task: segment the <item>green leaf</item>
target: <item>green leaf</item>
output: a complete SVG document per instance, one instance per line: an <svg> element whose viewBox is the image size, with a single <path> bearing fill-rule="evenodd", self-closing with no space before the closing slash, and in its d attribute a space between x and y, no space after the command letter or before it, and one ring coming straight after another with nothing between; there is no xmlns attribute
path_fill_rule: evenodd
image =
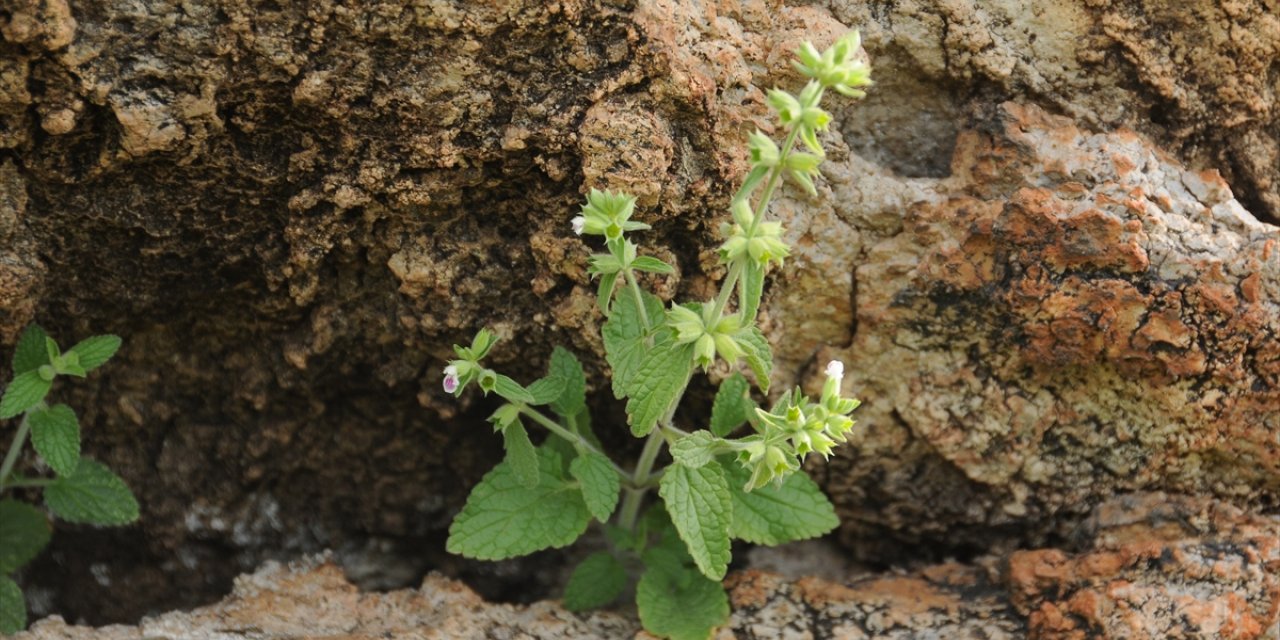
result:
<svg viewBox="0 0 1280 640"><path fill-rule="evenodd" d="M564 391L564 381L550 374L535 381L527 387L527 391L534 400L531 404L538 405L544 405L549 404L558 398Z"/></svg>
<svg viewBox="0 0 1280 640"><path fill-rule="evenodd" d="M52 382L42 378L37 370L31 370L16 376L5 390L3 397L0 401L0 419L8 419L20 414L41 402L51 387Z"/></svg>
<svg viewBox="0 0 1280 640"><path fill-rule="evenodd" d="M719 437L726 437L741 425L746 422L756 406L749 396L749 384L745 377L738 373L734 373L722 382L714 399L710 424L710 432Z"/></svg>
<svg viewBox="0 0 1280 640"><path fill-rule="evenodd" d="M606 352L606 359L612 369L612 387L615 397L620 399L628 395L626 391L631 378L639 367L646 350L645 339L647 335L639 307L633 296L623 295L615 302L613 312L609 319L602 327L602 336ZM662 327L665 317L663 304L658 298L643 291L644 316L648 321L650 327Z"/></svg>
<svg viewBox="0 0 1280 640"><path fill-rule="evenodd" d="M716 439L711 433L705 430L699 430L677 440L671 447L672 456L679 464L691 468L696 468L706 465L714 458Z"/></svg>
<svg viewBox="0 0 1280 640"><path fill-rule="evenodd" d="M739 291L739 304L744 324L748 324L754 321L761 302L765 275L765 265L758 263L754 260L747 260L741 275L742 279Z"/></svg>
<svg viewBox="0 0 1280 640"><path fill-rule="evenodd" d="M518 421L512 423L503 429L504 447L506 451L506 463L510 464L516 480L524 487L535 487L540 480L538 455L522 423Z"/></svg>
<svg viewBox="0 0 1280 640"><path fill-rule="evenodd" d="M512 467L504 461L488 473L472 491L464 507L450 527L446 550L452 553L475 559L496 560L526 555L543 549L563 547L577 539L587 529L591 516L577 486L570 484L563 479L560 457L555 451L545 447L538 450L539 482L535 487L526 487L519 482Z"/></svg>
<svg viewBox="0 0 1280 640"><path fill-rule="evenodd" d="M45 503L57 517L68 522L109 526L125 525L136 521L139 515L139 505L124 481L102 464L87 458L81 458L74 472L69 475L59 477L44 489Z"/></svg>
<svg viewBox="0 0 1280 640"><path fill-rule="evenodd" d="M597 295L597 303L602 312L607 316L610 315L610 308L613 295L617 285L619 274L618 272L602 274Z"/></svg>
<svg viewBox="0 0 1280 640"><path fill-rule="evenodd" d="M640 438L648 435L656 425L674 406L679 401L680 393L688 381L694 366L692 358L694 343L682 345L669 341L657 344L645 353L634 374L634 379L628 383L628 400L626 409L632 434Z"/></svg>
<svg viewBox="0 0 1280 640"><path fill-rule="evenodd" d="M732 503L724 470L717 462L713 461L695 469L679 464L668 467L661 480L659 491L671 520L687 547L690 555L703 574L714 580L723 579L731 556L729 529L732 521Z"/></svg>
<svg viewBox="0 0 1280 640"><path fill-rule="evenodd" d="M34 559L48 544L51 534L50 527L43 512L27 504L12 500L0 500L0 575L12 573Z"/></svg>
<svg viewBox="0 0 1280 640"><path fill-rule="evenodd" d="M757 327L753 326L734 334L740 346L744 348L748 365L752 370L762 391L767 392L769 387L771 371L773 366L771 349L767 340Z"/></svg>
<svg viewBox="0 0 1280 640"><path fill-rule="evenodd" d="M671 274L675 272L674 267L659 259L647 256L639 256L631 264L632 268L639 271L662 274Z"/></svg>
<svg viewBox="0 0 1280 640"><path fill-rule="evenodd" d="M526 389L514 380L506 376L496 373L494 391L507 400L513 402L522 402L528 404L536 404L535 399Z"/></svg>
<svg viewBox="0 0 1280 640"><path fill-rule="evenodd" d="M597 608L607 605L615 600L626 586L628 576L624 565L609 552L597 552L587 557L575 568L566 587L563 602L564 607L571 611L583 611Z"/></svg>
<svg viewBox="0 0 1280 640"><path fill-rule="evenodd" d="M719 581L708 579L687 562L688 557L678 549L667 546L657 546L644 553L646 570L636 587L636 600L642 624L647 631L658 636L678 640L708 640L715 628L728 622L729 612L728 596Z"/></svg>
<svg viewBox="0 0 1280 640"><path fill-rule="evenodd" d="M831 503L815 482L802 471L787 475L780 484L771 483L747 493L743 488L750 480L750 471L731 461L728 465L729 486L733 504L730 534L735 538L757 544L774 545L817 537L834 530L840 523Z"/></svg>
<svg viewBox="0 0 1280 640"><path fill-rule="evenodd" d="M59 476L73 474L79 464L81 447L80 428L75 412L64 403L33 411L29 417L33 445L40 456Z"/></svg>
<svg viewBox="0 0 1280 640"><path fill-rule="evenodd" d="M0 575L0 634L10 635L22 631L26 628L27 620L26 607L22 591L12 579Z"/></svg>
<svg viewBox="0 0 1280 640"><path fill-rule="evenodd" d="M37 369L41 366L50 363L45 347L45 341L48 336L42 328L34 324L30 324L21 335L15 349L13 364L13 369L15 376Z"/></svg>
<svg viewBox="0 0 1280 640"><path fill-rule="evenodd" d="M579 481L585 503L594 517L602 523L607 522L616 507L620 491L620 478L613 466L604 456L596 452L584 451L581 455L573 460L570 465L570 471L573 477Z"/></svg>
<svg viewBox="0 0 1280 640"><path fill-rule="evenodd" d="M585 407L585 397L586 379L582 366L574 354L563 348L557 346L553 351L549 366L549 374L563 380L563 390L560 396L552 402L552 409L561 416L569 417L578 415Z"/></svg>

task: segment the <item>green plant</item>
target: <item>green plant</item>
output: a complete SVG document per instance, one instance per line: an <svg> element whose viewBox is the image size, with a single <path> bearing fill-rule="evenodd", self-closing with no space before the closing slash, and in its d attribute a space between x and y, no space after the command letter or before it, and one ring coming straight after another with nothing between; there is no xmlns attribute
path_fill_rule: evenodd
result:
<svg viewBox="0 0 1280 640"><path fill-rule="evenodd" d="M818 105L828 89L856 98L870 82L868 66L855 56L861 43L855 31L822 53L806 42L798 51L797 69L811 79L797 96L775 89L767 94L786 134L780 146L758 130L748 138L752 168L733 200L719 255L729 270L714 300L670 306L641 288L636 273L672 274L672 266L640 252L626 234L650 228L632 219L635 199L625 194L592 190L572 229L580 235L602 235L608 252L591 256L589 272L599 279L598 304L607 319L601 329L615 397L625 400L631 434L646 441L633 470L623 469L604 454L590 424L582 365L561 347L552 352L548 374L526 387L480 364L498 338L482 329L468 347L453 346L458 358L445 367L444 390L457 395L472 383L505 399L490 420L503 437L507 457L476 486L449 530L448 551L472 558L494 560L572 544L594 519L603 524L611 549L587 557L573 572L563 599L568 609L581 610L610 604L625 590L633 570L641 573L635 591L641 622L651 633L680 640L705 638L728 618L728 599L720 583L729 565L731 539L770 545L823 535L839 524L831 504L812 480L798 470L809 452L828 456L854 425L849 416L859 401L841 396L843 364L832 361L821 396L814 401L797 389L784 393L767 410L755 405L747 378L735 372L720 384L709 419L693 432L678 428L673 417L693 374L721 359L734 369L743 361L766 394L772 365L771 347L755 323L767 269L790 255L781 224L764 219L772 196L785 175L815 195L813 180L824 154L816 133L826 128L831 116ZM551 432L543 446L533 445L525 426L526 419ZM664 445L671 447L672 465L654 469ZM662 501L642 511L647 493L655 487ZM745 424L750 433L732 437Z"/></svg>
<svg viewBox="0 0 1280 640"><path fill-rule="evenodd" d="M14 377L0 400L0 421L22 416L0 469L0 635L24 630L27 616L23 593L10 575L36 557L50 541L51 530L45 513L33 506L3 495L15 489L42 489L47 510L66 522L100 525L126 525L138 519L139 506L126 484L105 466L81 455L80 427L75 412L65 404L47 405L44 399L59 376L82 377L114 356L122 341L114 335L93 336L64 351L37 325L30 325L19 338L13 361ZM28 436L44 465L53 473L53 477L23 476L15 470Z"/></svg>

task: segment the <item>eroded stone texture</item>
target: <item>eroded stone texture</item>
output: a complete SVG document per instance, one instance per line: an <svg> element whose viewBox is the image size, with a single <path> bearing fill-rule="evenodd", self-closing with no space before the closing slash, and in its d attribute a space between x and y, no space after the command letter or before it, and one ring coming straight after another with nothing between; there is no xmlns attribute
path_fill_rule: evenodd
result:
<svg viewBox="0 0 1280 640"><path fill-rule="evenodd" d="M1158 494L1129 495L1101 505L1074 535L1082 552L1047 549L1016 552L1007 557L984 557L972 566L949 562L910 573L888 573L839 582L810 578L791 580L756 570L732 573L726 582L732 609L730 622L713 636L718 640L833 639L882 640L941 639L952 640L1085 639L1249 640L1273 636L1280 621L1280 520L1247 513L1218 501ZM462 584L433 574L417 590L360 594L333 564L314 558L285 567L275 563L238 579L233 593L221 603L188 613L175 612L148 619L136 627L70 627L57 617L40 621L18 640L179 638L278 639L305 637L339 637L354 640L397 638L652 638L639 630L633 612L600 612L575 616L549 600L526 606L487 603Z"/></svg>
<svg viewBox="0 0 1280 640"><path fill-rule="evenodd" d="M778 387L839 354L851 363L850 388L866 399L859 442L825 472L847 522L842 539L875 558L880 539L978 551L996 542L1034 542L1115 491L1162 487L1267 503L1276 499L1276 261L1268 237L1209 168L1226 171L1238 196L1265 213L1274 184L1273 17L1268 2L1025 3L930 0L780 4L772 1L616 0L301 3L18 0L0 18L0 340L7 344L33 318L67 341L106 330L126 336L126 348L107 369L58 393L81 412L89 452L119 470L140 494L145 516L139 528L108 532L60 530L54 548L22 578L44 608L113 621L216 593L264 558L336 546L348 557L387 554L395 571L417 577L426 565L447 567L440 540L452 512L501 450L482 420L492 406L472 396L457 404L438 385L449 346L487 325L507 338L491 361L523 381L534 377L557 342L581 353L597 390L603 367L584 244L566 224L587 188L628 188L640 194L649 247L682 273L652 282L663 296L707 297L721 274L714 251L726 201L746 166L745 134L772 127L762 92L799 83L786 61L801 38L825 44L849 26L863 26L879 83L866 102L839 107L819 199L788 191L776 207L797 250L787 269L773 275L763 321L776 346ZM619 408L597 393L598 425L622 424ZM1027 107L997 107L1008 98L1069 114L1080 128ZM1157 140L1090 132L1127 123ZM520 566L466 567L462 571L520 575ZM1160 144L1180 153L1192 171L1154 149ZM610 446L630 442L621 429L605 430ZM1177 41L1171 55L1153 33Z"/></svg>
<svg viewBox="0 0 1280 640"><path fill-rule="evenodd" d="M852 387L869 400L859 415L865 427L859 444L831 473L829 486L848 519L845 534L852 543L869 527L939 538L985 547L1005 529L1031 541L1111 495L1137 490L1162 489L1271 504L1279 465L1280 345L1275 339L1280 321L1280 233L1245 212L1217 173L1188 171L1132 133L1093 134L1037 109L1005 104L992 117L989 128L964 132L958 139L953 177L936 184L937 198L909 205L899 230L880 240L865 240L857 271L856 334L848 347L825 352L852 362Z"/></svg>

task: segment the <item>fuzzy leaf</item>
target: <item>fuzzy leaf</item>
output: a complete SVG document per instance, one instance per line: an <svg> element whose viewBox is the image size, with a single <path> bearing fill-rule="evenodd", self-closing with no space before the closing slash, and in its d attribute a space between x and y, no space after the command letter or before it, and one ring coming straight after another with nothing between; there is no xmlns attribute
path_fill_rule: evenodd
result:
<svg viewBox="0 0 1280 640"><path fill-rule="evenodd" d="M60 476L72 474L76 469L80 459L80 428L75 412L66 404L59 404L32 412L29 417L31 428L32 442L37 452L52 469Z"/></svg>
<svg viewBox="0 0 1280 640"><path fill-rule="evenodd" d="M49 364L49 360L45 347L45 342L47 335L42 328L37 325L33 324L27 327L21 335L15 349L13 364L13 369L15 376L37 369L42 365Z"/></svg>
<svg viewBox="0 0 1280 640"><path fill-rule="evenodd" d="M514 380L506 376L498 374L495 378L495 382L494 391L507 400L513 402L520 402L528 404L535 404L535 398L522 386Z"/></svg>
<svg viewBox="0 0 1280 640"><path fill-rule="evenodd" d="M52 532L45 515L39 510L25 503L7 499L0 501L0 575L9 574L24 566L38 555L47 546Z"/></svg>
<svg viewBox="0 0 1280 640"><path fill-rule="evenodd" d="M538 449L539 481L533 488L521 485L510 465L504 461L490 471L472 491L464 507L450 527L446 550L452 553L475 559L496 560L526 555L543 549L563 547L577 539L587 528L591 515L578 488L566 482L562 475L560 456L548 447Z"/></svg>
<svg viewBox="0 0 1280 640"><path fill-rule="evenodd" d="M632 379L628 384L628 400L626 409L632 434L639 437L647 436L679 399L680 392L687 383L694 366L692 358L694 344L679 345L671 341L657 344L645 353Z"/></svg>
<svg viewBox="0 0 1280 640"><path fill-rule="evenodd" d="M663 274L670 274L675 272L674 267L659 259L647 256L639 256L631 264L632 268L639 271Z"/></svg>
<svg viewBox="0 0 1280 640"><path fill-rule="evenodd" d="M3 397L0 401L0 419L8 419L20 414L42 401L51 387L52 382L42 378L36 370L31 370L16 376L5 390Z"/></svg>
<svg viewBox="0 0 1280 640"><path fill-rule="evenodd" d="M840 523L833 506L815 482L803 472L792 473L784 478L780 484L771 483L750 492L743 491L743 487L750 479L750 471L734 463L728 463L729 487L733 503L731 536L748 542L772 546L821 536L835 529Z"/></svg>
<svg viewBox="0 0 1280 640"><path fill-rule="evenodd" d="M544 405L549 404L558 398L564 391L564 381L550 374L535 381L527 387L527 391L534 400L531 404L538 405Z"/></svg>
<svg viewBox="0 0 1280 640"><path fill-rule="evenodd" d="M522 423L517 421L508 425L502 430L506 455L505 461L510 465L517 481L524 487L535 487L540 480L538 455Z"/></svg>
<svg viewBox="0 0 1280 640"><path fill-rule="evenodd" d="M671 447L671 453L676 462L690 468L697 468L708 464L714 457L715 452L713 448L716 438L709 432L705 430L699 430L677 440Z"/></svg>
<svg viewBox="0 0 1280 640"><path fill-rule="evenodd" d="M573 354L564 348L556 347L553 352L549 366L550 374L563 381L563 391L551 404L554 411L560 415L566 417L578 415L585 407L585 392L586 384L585 375L581 364Z"/></svg>
<svg viewBox="0 0 1280 640"><path fill-rule="evenodd" d="M731 555L729 530L732 520L732 503L724 470L717 462L713 461L703 466L692 468L679 464L668 467L661 480L659 491L671 520L687 547L690 555L703 574L714 580L723 580Z"/></svg>
<svg viewBox="0 0 1280 640"><path fill-rule="evenodd" d="M607 605L615 600L626 586L628 576L624 565L608 552L597 552L584 559L574 570L565 589L563 604L569 611L583 611L597 608Z"/></svg>
<svg viewBox="0 0 1280 640"><path fill-rule="evenodd" d="M136 521L139 515L139 505L124 481L103 465L90 459L81 458L74 472L66 476L60 476L44 489L44 497L46 504L57 517L68 522L109 526L125 525Z"/></svg>
<svg viewBox="0 0 1280 640"><path fill-rule="evenodd" d="M688 562L688 556L679 549L668 546L657 546L645 552L644 559L646 570L636 586L636 600L642 624L649 633L675 640L707 640L715 629L729 620L728 596L720 582L706 577Z"/></svg>
<svg viewBox="0 0 1280 640"><path fill-rule="evenodd" d="M80 364L86 371L95 369L110 359L117 351L121 345L121 338L114 335L101 335L88 338L73 346L69 351L78 355Z"/></svg>
<svg viewBox="0 0 1280 640"><path fill-rule="evenodd" d="M0 634L10 635L22 631L26 628L27 619L26 607L22 591L13 580L5 576L0 575Z"/></svg>
<svg viewBox="0 0 1280 640"><path fill-rule="evenodd" d="M758 328L753 326L738 332L735 336L740 346L744 348L748 365L756 376L758 384L762 391L767 393L770 382L770 377L773 365L770 345Z"/></svg>
<svg viewBox="0 0 1280 640"><path fill-rule="evenodd" d="M631 378L639 367L646 350L645 340L647 336L639 307L633 295L621 295L614 304L612 315L602 327L602 336L606 352L606 359L612 369L612 387L615 397L620 399L628 395L626 391ZM649 293L642 293L644 308L643 313L651 328L662 327L665 317L663 305L659 299Z"/></svg>
<svg viewBox="0 0 1280 640"><path fill-rule="evenodd" d="M749 259L745 264L742 273L742 285L740 289L739 305L744 323L750 323L754 321L762 299L765 270L765 265Z"/></svg>
<svg viewBox="0 0 1280 640"><path fill-rule="evenodd" d="M620 491L620 478L610 462L599 453L585 451L570 463L570 473L581 485L581 489L584 500L592 515L602 523L607 522L617 505Z"/></svg>
<svg viewBox="0 0 1280 640"><path fill-rule="evenodd" d="M597 304L601 310L606 316L610 316L612 298L617 285L619 274L618 272L602 274L597 295Z"/></svg>
<svg viewBox="0 0 1280 640"><path fill-rule="evenodd" d="M756 406L749 396L749 384L744 376L739 373L734 373L722 382L714 399L710 424L710 430L715 436L725 437L747 421Z"/></svg>

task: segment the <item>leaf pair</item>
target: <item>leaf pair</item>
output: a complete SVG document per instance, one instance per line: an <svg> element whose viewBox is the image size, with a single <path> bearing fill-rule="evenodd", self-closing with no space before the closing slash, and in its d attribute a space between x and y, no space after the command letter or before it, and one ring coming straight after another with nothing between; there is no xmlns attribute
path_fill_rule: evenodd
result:
<svg viewBox="0 0 1280 640"><path fill-rule="evenodd" d="M119 337L112 335L93 336L82 341L63 354L54 340L39 326L34 324L27 327L19 339L12 364L14 378L0 399L0 419L12 418L39 404L51 388L54 377L59 374L73 375L83 377L85 373L100 366L110 359L120 347L121 341Z"/></svg>
<svg viewBox="0 0 1280 640"><path fill-rule="evenodd" d="M616 507L620 488L620 479L608 461L598 454L588 453L580 455L570 463L570 475L566 478L560 454L551 447L545 446L536 450L537 482L530 486L522 482L511 461L504 461L491 470L472 491L462 511L451 524L447 546L449 552L476 559L495 560L520 556L544 549L563 547L573 542L585 531L592 516L606 521Z"/></svg>

